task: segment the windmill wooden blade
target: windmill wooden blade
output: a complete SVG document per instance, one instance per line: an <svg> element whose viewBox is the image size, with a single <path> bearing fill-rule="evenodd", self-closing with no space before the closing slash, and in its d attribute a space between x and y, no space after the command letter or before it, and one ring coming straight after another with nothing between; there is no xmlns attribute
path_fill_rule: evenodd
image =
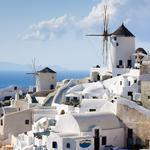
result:
<svg viewBox="0 0 150 150"><path fill-rule="evenodd" d="M33 58L32 61L32 71L30 72L28 72L25 74L32 75L32 77L35 83L36 76L39 76L39 74L36 70L36 63L35 65L36 61L36 58Z"/></svg>
<svg viewBox="0 0 150 150"><path fill-rule="evenodd" d="M108 34L108 26L109 20L108 9L108 5L106 5L108 4L104 5L104 12L103 21L104 29L103 33L104 31L103 35L104 33L103 46L103 54L104 52L103 57L103 63L107 64L105 63L107 63L108 55L108 36L111 36L111 34Z"/></svg>
<svg viewBox="0 0 150 150"><path fill-rule="evenodd" d="M36 73L25 73L27 74L38 75L37 71Z"/></svg>
<svg viewBox="0 0 150 150"><path fill-rule="evenodd" d="M28 74L35 74L33 73L25 73Z"/></svg>
<svg viewBox="0 0 150 150"><path fill-rule="evenodd" d="M102 34L88 34L85 36L105 36Z"/></svg>
<svg viewBox="0 0 150 150"><path fill-rule="evenodd" d="M88 34L85 36L111 36L111 34L106 34L108 35L104 34Z"/></svg>
<svg viewBox="0 0 150 150"><path fill-rule="evenodd" d="M105 41L106 45L106 62L104 63L107 63L108 55L108 39Z"/></svg>
<svg viewBox="0 0 150 150"><path fill-rule="evenodd" d="M103 32L105 33L107 29L106 27L107 17L107 5L104 5L104 19L103 17L104 21L103 20L104 27L103 25L104 29Z"/></svg>
<svg viewBox="0 0 150 150"><path fill-rule="evenodd" d="M32 60L32 62L33 72L36 73L36 60L35 56Z"/></svg>
<svg viewBox="0 0 150 150"><path fill-rule="evenodd" d="M105 50L105 37L103 37L103 43L102 41L103 45L103 53L102 51L103 59L103 65L104 63Z"/></svg>
<svg viewBox="0 0 150 150"><path fill-rule="evenodd" d="M108 2L106 2L105 6L104 4L103 15L103 33L101 34L88 34L85 36L97 36L95 37L100 36L102 36L103 37L102 42L103 50L102 51L103 59L103 63L107 63L108 55L108 37L112 35L113 34L109 34L108 31L109 18L108 9Z"/></svg>
<svg viewBox="0 0 150 150"><path fill-rule="evenodd" d="M107 32L108 32L108 28L109 20L109 14L107 14L106 27Z"/></svg>

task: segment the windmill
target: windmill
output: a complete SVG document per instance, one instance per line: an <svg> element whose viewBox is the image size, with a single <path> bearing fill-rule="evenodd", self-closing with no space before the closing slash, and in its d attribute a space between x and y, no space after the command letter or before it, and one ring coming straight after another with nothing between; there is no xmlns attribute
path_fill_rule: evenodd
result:
<svg viewBox="0 0 150 150"><path fill-rule="evenodd" d="M109 17L108 9L108 5L107 2L104 6L103 21L103 33L101 34L88 34L85 36L102 36L103 38L103 42L102 40L103 44L103 54L102 52L103 56L103 63L106 64L107 63L108 55L108 37L112 35L108 33L108 29Z"/></svg>
<svg viewBox="0 0 150 150"><path fill-rule="evenodd" d="M32 67L33 71L29 73L25 73L28 74L33 75L34 83L36 78L36 77L38 74L36 67L36 60L35 56L32 60Z"/></svg>

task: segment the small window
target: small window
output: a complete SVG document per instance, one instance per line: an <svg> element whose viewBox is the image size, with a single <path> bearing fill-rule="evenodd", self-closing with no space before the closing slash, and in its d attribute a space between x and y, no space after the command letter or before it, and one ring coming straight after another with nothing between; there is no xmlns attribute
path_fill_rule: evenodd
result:
<svg viewBox="0 0 150 150"><path fill-rule="evenodd" d="M137 80L134 80L134 83L137 83Z"/></svg>
<svg viewBox="0 0 150 150"><path fill-rule="evenodd" d="M55 141L53 142L52 143L52 148L58 148L57 142Z"/></svg>
<svg viewBox="0 0 150 150"><path fill-rule="evenodd" d="M73 97L73 100L78 100L78 98L77 97Z"/></svg>
<svg viewBox="0 0 150 150"><path fill-rule="evenodd" d="M130 91L128 92L128 96L132 97L131 98L132 101L133 99L133 93L134 92Z"/></svg>
<svg viewBox="0 0 150 150"><path fill-rule="evenodd" d="M91 98L96 99L99 97L94 96Z"/></svg>
<svg viewBox="0 0 150 150"><path fill-rule="evenodd" d="M50 86L51 91L52 90L54 89L54 85L52 83Z"/></svg>
<svg viewBox="0 0 150 150"><path fill-rule="evenodd" d="M25 124L28 125L29 125L29 120L25 120Z"/></svg>
<svg viewBox="0 0 150 150"><path fill-rule="evenodd" d="M66 148L70 148L70 143L66 143Z"/></svg>
<svg viewBox="0 0 150 150"><path fill-rule="evenodd" d="M148 99L150 99L150 96L148 96Z"/></svg>
<svg viewBox="0 0 150 150"><path fill-rule="evenodd" d="M131 84L130 80L128 83L128 86L132 85Z"/></svg>
<svg viewBox="0 0 150 150"><path fill-rule="evenodd" d="M127 65L130 69L132 65L132 60L127 60Z"/></svg>
<svg viewBox="0 0 150 150"><path fill-rule="evenodd" d="M42 135L38 135L37 139L38 137L38 139L42 139Z"/></svg>
<svg viewBox="0 0 150 150"><path fill-rule="evenodd" d="M128 96L133 96L133 92L132 91L128 91Z"/></svg>
<svg viewBox="0 0 150 150"><path fill-rule="evenodd" d="M116 46L119 46L119 43L116 43Z"/></svg>
<svg viewBox="0 0 150 150"><path fill-rule="evenodd" d="M122 66L123 64L122 60L119 60L119 66Z"/></svg>
<svg viewBox="0 0 150 150"><path fill-rule="evenodd" d="M114 37L115 42L117 39L117 37Z"/></svg>
<svg viewBox="0 0 150 150"><path fill-rule="evenodd" d="M60 113L61 115L65 114L65 111L63 110L62 109Z"/></svg>
<svg viewBox="0 0 150 150"><path fill-rule="evenodd" d="M117 74L117 76L120 76L122 74Z"/></svg>
<svg viewBox="0 0 150 150"><path fill-rule="evenodd" d="M120 81L120 85L122 85L122 81Z"/></svg>
<svg viewBox="0 0 150 150"><path fill-rule="evenodd" d="M89 113L90 112L96 111L96 109L89 109Z"/></svg>
<svg viewBox="0 0 150 150"><path fill-rule="evenodd" d="M103 137L102 138L102 145L106 145L107 143L107 137L105 136Z"/></svg>
<svg viewBox="0 0 150 150"><path fill-rule="evenodd" d="M3 120L0 121L1 122L1 126L3 126Z"/></svg>
<svg viewBox="0 0 150 150"><path fill-rule="evenodd" d="M111 100L112 103L114 103L114 100Z"/></svg>
<svg viewBox="0 0 150 150"><path fill-rule="evenodd" d="M97 81L100 81L100 75L97 75Z"/></svg>
<svg viewBox="0 0 150 150"><path fill-rule="evenodd" d="M66 101L69 101L70 99L70 97L66 97Z"/></svg>

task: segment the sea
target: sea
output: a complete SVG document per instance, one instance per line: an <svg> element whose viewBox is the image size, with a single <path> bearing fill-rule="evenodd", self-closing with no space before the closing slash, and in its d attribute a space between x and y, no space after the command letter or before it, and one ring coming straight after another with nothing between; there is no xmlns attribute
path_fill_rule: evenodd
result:
<svg viewBox="0 0 150 150"><path fill-rule="evenodd" d="M12 71L14 72L5 71L1 71L0 74L0 88L4 88L12 85L16 85L22 88L26 89L31 85L35 85L35 78L32 74L28 74L25 72L20 72L16 71L18 72ZM80 78L88 77L90 73L88 72L90 71L58 71L57 74L57 81L59 82L65 79L82 79Z"/></svg>

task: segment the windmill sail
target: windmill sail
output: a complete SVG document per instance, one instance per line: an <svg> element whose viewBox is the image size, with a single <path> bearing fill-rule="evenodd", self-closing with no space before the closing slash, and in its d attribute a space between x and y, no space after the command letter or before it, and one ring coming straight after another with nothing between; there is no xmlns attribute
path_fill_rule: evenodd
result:
<svg viewBox="0 0 150 150"><path fill-rule="evenodd" d="M108 37L112 35L108 33L108 27L109 21L108 6L106 3L104 6L103 21L103 33L101 34L88 34L85 36L102 36L103 38L102 42L103 44L103 53L102 51L103 57L103 63L106 64L107 63L108 55Z"/></svg>
<svg viewBox="0 0 150 150"><path fill-rule="evenodd" d="M36 69L36 58L33 58L32 61L32 67L33 71L25 74L32 74L35 79L36 74L37 76L38 74L38 73Z"/></svg>

